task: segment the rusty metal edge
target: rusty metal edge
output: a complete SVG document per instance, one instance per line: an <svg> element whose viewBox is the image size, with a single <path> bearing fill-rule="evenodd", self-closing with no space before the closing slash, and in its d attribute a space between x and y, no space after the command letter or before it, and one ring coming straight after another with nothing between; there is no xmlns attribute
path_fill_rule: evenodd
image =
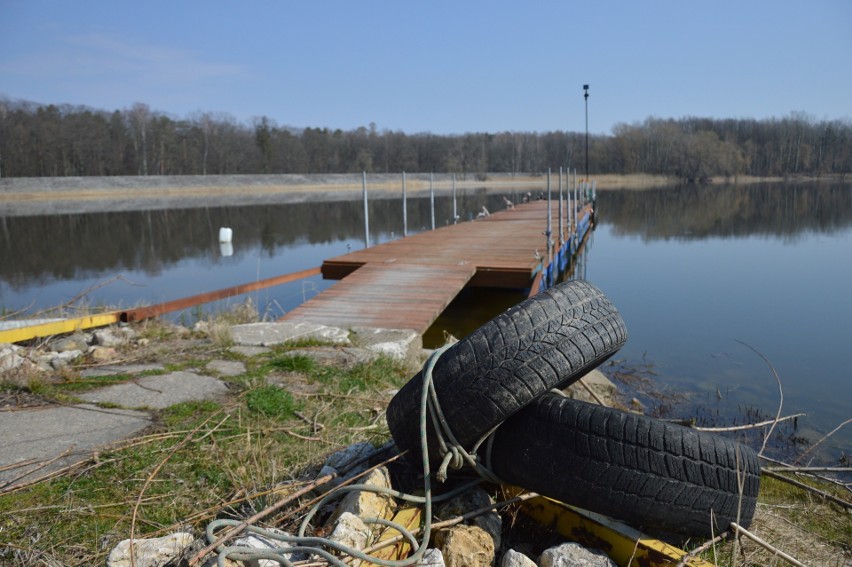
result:
<svg viewBox="0 0 852 567"><path fill-rule="evenodd" d="M542 497L537 497L521 504L520 511L545 528L553 529L563 537L589 547L600 549L621 567L671 567L678 564L687 555L686 551L649 536L631 527L601 515L567 505L557 501ZM690 567L714 567L711 563L699 558L691 558L684 564Z"/></svg>
<svg viewBox="0 0 852 567"><path fill-rule="evenodd" d="M265 288L290 282L321 274L320 266L258 281L222 289L151 306L74 318L0 331L0 343L14 343L73 332L85 329L101 327L121 322L133 322L155 317L172 312Z"/></svg>

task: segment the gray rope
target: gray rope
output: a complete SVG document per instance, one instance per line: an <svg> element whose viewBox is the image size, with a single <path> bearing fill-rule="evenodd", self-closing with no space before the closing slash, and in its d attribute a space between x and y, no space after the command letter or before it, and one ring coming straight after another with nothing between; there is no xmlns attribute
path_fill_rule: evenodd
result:
<svg viewBox="0 0 852 567"><path fill-rule="evenodd" d="M462 447L451 430L441 409L432 380L432 372L439 358L451 345L434 350L424 366L419 418L421 457L423 465L424 496L417 496L381 487L359 484L338 488L329 492L312 507L301 523L297 535L282 534L255 526L246 526L246 531L285 544L280 547L262 550L245 546L223 546L218 549L217 565L224 567L227 559L246 561L265 559L276 561L287 567L294 566L289 557L295 554L318 555L336 567L348 567L342 560L331 553L328 549L385 567L407 567L419 561L425 553L431 535L432 513L432 504L453 498L480 483L479 479L464 484L442 495L433 497L431 491L429 454L427 436L427 412L432 421L440 452L444 457L435 478L442 482L446 480L448 467L456 469L468 464L485 480L496 483L502 483L487 466L482 464L476 454L481 444L488 439L487 462L490 463L491 434L500 426L495 426L478 440L469 452ZM397 531L411 544L414 553L404 560L387 560L368 555L359 550L325 538L305 536L310 522L327 501L350 491L366 491L387 495L409 502L424 505L424 521L421 545L406 527L398 523L380 518L363 518L364 523L381 525ZM209 542L215 542L217 531L233 526L243 524L239 520L213 520L208 526L206 532Z"/></svg>

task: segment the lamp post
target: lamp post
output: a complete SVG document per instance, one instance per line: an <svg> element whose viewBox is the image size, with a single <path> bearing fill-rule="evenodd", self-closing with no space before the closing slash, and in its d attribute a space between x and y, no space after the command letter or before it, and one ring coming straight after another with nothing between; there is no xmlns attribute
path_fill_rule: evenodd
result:
<svg viewBox="0 0 852 567"><path fill-rule="evenodd" d="M588 123L588 111L589 85L584 83L583 87L584 91L585 109L585 180L588 181L589 179L589 146Z"/></svg>

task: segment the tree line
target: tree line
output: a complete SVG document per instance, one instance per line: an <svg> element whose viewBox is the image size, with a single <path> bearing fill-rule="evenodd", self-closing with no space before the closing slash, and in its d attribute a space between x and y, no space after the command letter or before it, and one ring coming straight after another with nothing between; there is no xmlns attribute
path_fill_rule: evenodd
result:
<svg viewBox="0 0 852 567"><path fill-rule="evenodd" d="M200 112L181 119L153 110L140 102L125 110L104 111L80 106L44 104L0 99L0 177L155 175L282 174L377 172L447 172L467 176L483 176L487 172L535 174L560 167L575 168L583 175L585 160L585 134L565 131L478 133L440 135L377 129L375 124L351 130L307 127L303 129L281 126L266 116L244 123L229 115ZM852 163L852 120L818 120L801 112L769 119L649 118L640 123L616 125L611 135L591 135L589 142L590 174L657 174L677 177L687 181L699 181L712 177L848 174Z"/></svg>

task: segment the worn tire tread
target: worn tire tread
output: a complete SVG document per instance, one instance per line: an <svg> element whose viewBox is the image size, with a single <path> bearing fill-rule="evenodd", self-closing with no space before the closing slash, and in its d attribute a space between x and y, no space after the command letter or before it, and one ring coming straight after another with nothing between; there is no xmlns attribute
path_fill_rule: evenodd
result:
<svg viewBox="0 0 852 567"><path fill-rule="evenodd" d="M573 281L558 285L524 301L491 320L443 353L433 370L433 379L443 411L454 433L462 445L468 448L486 432L552 388L566 386L615 353L625 342L627 334L623 320L608 298L597 288L585 281ZM398 448L409 449L419 456L419 426L418 419L422 376L419 372L392 399L387 410L388 425ZM435 446L431 423L428 428L431 449Z"/></svg>
<svg viewBox="0 0 852 567"><path fill-rule="evenodd" d="M548 393L504 423L495 433L490 459L493 470L501 479L558 500L620 519L639 527L694 536L705 536L722 531L736 518L740 499L737 480L738 465L745 479L739 523L747 528L753 518L759 487L759 460L754 450L730 439L650 418Z"/></svg>

